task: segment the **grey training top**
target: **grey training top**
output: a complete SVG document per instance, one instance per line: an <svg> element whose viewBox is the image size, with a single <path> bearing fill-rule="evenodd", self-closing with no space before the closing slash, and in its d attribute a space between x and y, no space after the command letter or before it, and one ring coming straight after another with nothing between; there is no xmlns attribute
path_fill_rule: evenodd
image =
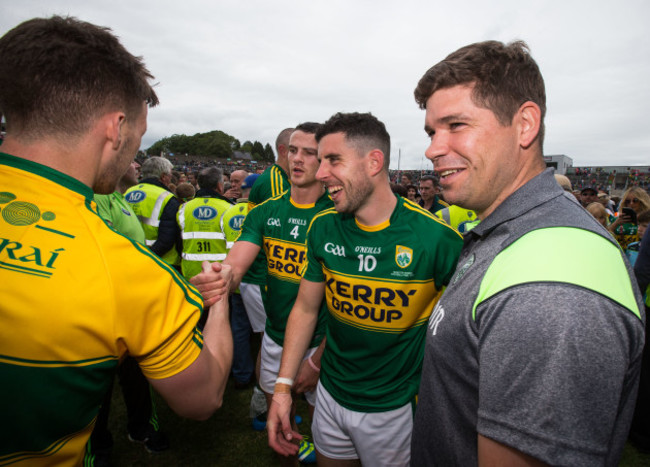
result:
<svg viewBox="0 0 650 467"><path fill-rule="evenodd" d="M554 465L617 465L624 446L634 407L644 339L644 314L638 287L631 281L629 264L611 236L556 183L549 169L522 186L466 236L455 274L430 318L419 397L412 438L412 466L477 465L477 433ZM511 254L507 262L494 261L496 256L529 232L545 238L546 232L575 233L579 238L603 244L594 251L586 251L582 241L568 240L565 244L537 242L537 249L517 250L516 262ZM552 275L540 280L511 284L493 295L476 302L483 280L493 262L502 268L499 274L489 274L492 284L508 276L538 275L538 269L556 272L559 280ZM601 277L607 283L618 283L612 294L575 283ZM584 270L584 264L602 261L601 270ZM610 297L627 296L626 306Z"/></svg>

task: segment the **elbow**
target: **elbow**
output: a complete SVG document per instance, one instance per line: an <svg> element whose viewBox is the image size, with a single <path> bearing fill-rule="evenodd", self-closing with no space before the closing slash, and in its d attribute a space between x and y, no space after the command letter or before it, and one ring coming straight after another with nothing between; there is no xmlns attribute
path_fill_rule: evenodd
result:
<svg viewBox="0 0 650 467"><path fill-rule="evenodd" d="M223 405L223 398L216 396L210 400L207 400L202 404L191 409L179 410L175 410L178 415L190 419L198 421L206 421Z"/></svg>

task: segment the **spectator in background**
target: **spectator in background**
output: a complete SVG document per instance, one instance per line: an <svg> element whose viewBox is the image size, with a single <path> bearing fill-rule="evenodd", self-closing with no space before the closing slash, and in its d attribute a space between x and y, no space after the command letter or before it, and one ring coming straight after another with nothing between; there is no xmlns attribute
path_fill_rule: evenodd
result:
<svg viewBox="0 0 650 467"><path fill-rule="evenodd" d="M439 187L436 177L429 175L424 175L420 181L420 191L421 199L419 203L420 206L432 213L450 206L444 201L438 196L439 191Z"/></svg>
<svg viewBox="0 0 650 467"><path fill-rule="evenodd" d="M230 187L226 192L225 190L224 196L233 202L237 202L237 199L241 198L242 193L241 190L241 186L244 180L248 175L247 171L241 170L234 170L230 175Z"/></svg>
<svg viewBox="0 0 650 467"><path fill-rule="evenodd" d="M391 183L390 185L391 187L391 191L397 195L398 195L404 198L407 198L408 192L407 187L401 184Z"/></svg>
<svg viewBox="0 0 650 467"><path fill-rule="evenodd" d="M412 184L411 184L407 186L407 194L406 198L413 202L418 203L420 199L420 195L419 194L416 186Z"/></svg>
<svg viewBox="0 0 650 467"><path fill-rule="evenodd" d="M194 171L192 171L187 173L187 182L189 183L198 191L199 188L197 179L198 173Z"/></svg>
<svg viewBox="0 0 650 467"><path fill-rule="evenodd" d="M646 210L638 214L637 218L638 226L638 233L639 241L630 243L625 251L627 257L630 262L630 264L634 267L636 261L640 250L642 240L648 227L650 219L650 210Z"/></svg>
<svg viewBox="0 0 650 467"><path fill-rule="evenodd" d="M612 202L607 192L601 191L598 194L598 202L599 202L604 206L607 213L609 217L614 217L615 207L613 201Z"/></svg>
<svg viewBox="0 0 650 467"><path fill-rule="evenodd" d="M583 207L587 207L591 203L598 201L598 192L595 188L591 187L586 187L581 190L580 195L580 201Z"/></svg>
<svg viewBox="0 0 650 467"><path fill-rule="evenodd" d="M593 202L588 205L586 209L604 228L608 228L608 215L604 207L601 203L597 202Z"/></svg>
<svg viewBox="0 0 650 467"><path fill-rule="evenodd" d="M190 183L184 182L186 183L180 183L176 188L175 194L178 199L183 203L192 200L195 196L196 192L194 187Z"/></svg>
<svg viewBox="0 0 650 467"><path fill-rule="evenodd" d="M639 240L638 231L638 223L635 217L643 211L650 209L650 197L646 191L638 187L633 187L627 189L624 193L618 211L618 217L609 225L609 229L624 250L627 248L628 244ZM624 213L624 209L630 209L634 211L634 215Z"/></svg>

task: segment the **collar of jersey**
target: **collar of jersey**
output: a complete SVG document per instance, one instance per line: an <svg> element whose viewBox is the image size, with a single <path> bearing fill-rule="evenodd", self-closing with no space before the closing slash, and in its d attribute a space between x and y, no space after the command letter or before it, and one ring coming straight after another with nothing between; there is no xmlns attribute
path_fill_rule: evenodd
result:
<svg viewBox="0 0 650 467"><path fill-rule="evenodd" d="M304 204L300 204L296 202L290 197L290 201L292 205L300 209L308 209L314 207L316 203Z"/></svg>
<svg viewBox="0 0 650 467"><path fill-rule="evenodd" d="M4 165L22 170L40 176L65 187L82 195L88 200L92 200L94 194L92 189L78 180L71 177L47 166L31 161L0 152L0 165Z"/></svg>
<svg viewBox="0 0 650 467"><path fill-rule="evenodd" d="M388 219L381 223L373 226L367 226L359 222L355 216L355 222L356 224L361 230L369 232L374 232L382 230L390 226L390 219Z"/></svg>

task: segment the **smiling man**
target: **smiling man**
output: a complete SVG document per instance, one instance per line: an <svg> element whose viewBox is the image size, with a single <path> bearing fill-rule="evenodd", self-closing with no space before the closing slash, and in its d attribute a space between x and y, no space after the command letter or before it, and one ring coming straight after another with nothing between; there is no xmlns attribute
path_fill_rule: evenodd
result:
<svg viewBox="0 0 650 467"><path fill-rule="evenodd" d="M426 111L425 129L431 140L425 154L433 163L447 202L475 211L482 222L467 234L454 277L432 314L429 324L419 399L412 440L412 465L617 465L627 435L634 406L644 339L644 317L640 295L630 279L630 269L613 239L575 200L557 185L550 170L545 171L542 149L546 98L543 79L525 44L490 41L463 47L426 72L415 90L416 101Z"/></svg>
<svg viewBox="0 0 650 467"><path fill-rule="evenodd" d="M305 261L305 242L307 231L312 219L318 212L331 207L332 203L322 184L315 178L320 164L317 155L318 147L315 134L320 124L308 122L297 126L290 136L288 147L288 160L291 184L291 188L280 195L269 199L254 207L245 218L240 235L223 262L232 266L233 274L232 288L236 288L262 248L267 258L267 300L265 305L267 317L261 349L260 386L267 396L267 404L271 406L271 398L278 375L288 316L298 293L302 267ZM301 354L302 369L294 390L304 393L312 411L316 398L315 388L319 373L314 369L319 367L325 328L325 308L323 303L317 327L303 331L309 345ZM282 457L283 465L296 464L298 459ZM313 446L303 446L303 450L313 452Z"/></svg>
<svg viewBox="0 0 650 467"><path fill-rule="evenodd" d="M327 343L322 360L321 378L317 389L318 399L312 427L319 465L405 466L409 464L409 450L414 407L419 381L427 318L452 274L461 245L460 235L423 208L392 193L388 177L390 137L383 123L370 114L339 114L330 118L317 133L320 167L316 177L327 186L335 206L317 215L312 222L307 237L307 259L297 299L288 321L280 370L269 412L268 424L270 445L281 454L293 454L297 448L293 443L298 436L289 425L290 389L309 343L309 336L319 320L323 297L328 308Z"/></svg>

